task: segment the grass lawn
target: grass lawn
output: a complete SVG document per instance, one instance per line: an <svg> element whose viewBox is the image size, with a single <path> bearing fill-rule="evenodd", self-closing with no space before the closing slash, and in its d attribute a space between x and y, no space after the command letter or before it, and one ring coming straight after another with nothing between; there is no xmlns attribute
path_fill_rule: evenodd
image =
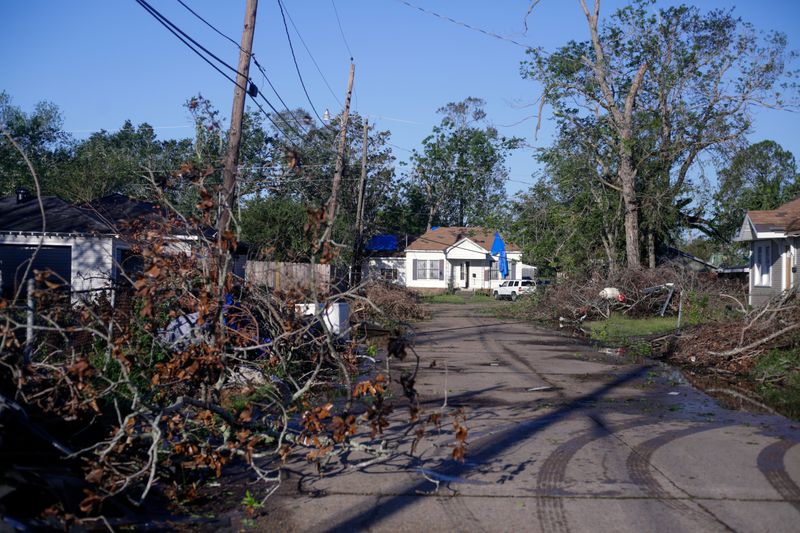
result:
<svg viewBox="0 0 800 533"><path fill-rule="evenodd" d="M676 329L677 321L676 317L656 317L636 319L613 313L607 321L587 321L584 326L591 331L591 338L602 341L612 341L623 340L629 337L634 337L651 335L670 332Z"/></svg>
<svg viewBox="0 0 800 533"><path fill-rule="evenodd" d="M457 293L455 294L446 294L423 296L422 298L423 302L431 304L464 304L468 303L472 304L492 302L494 301L490 296L480 293Z"/></svg>

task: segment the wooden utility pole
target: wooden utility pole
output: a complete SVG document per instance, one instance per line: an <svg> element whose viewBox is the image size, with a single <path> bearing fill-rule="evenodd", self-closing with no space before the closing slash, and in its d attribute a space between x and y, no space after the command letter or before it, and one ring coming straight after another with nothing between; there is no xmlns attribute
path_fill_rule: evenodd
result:
<svg viewBox="0 0 800 533"><path fill-rule="evenodd" d="M356 232L353 250L353 258L351 270L352 274L352 285L354 286L359 284L361 280L361 260L363 249L363 229L364 207L367 170L368 138L368 132L369 126L367 117L365 117L362 150L362 154L361 175L359 185L356 222L355 226Z"/></svg>
<svg viewBox="0 0 800 533"><path fill-rule="evenodd" d="M327 225L324 237L327 240L330 236L336 212L338 191L340 187L344 164L344 156L346 145L346 132L349 116L349 112L354 76L355 64L351 63L350 68L347 92L342 116L339 142L331 193L326 209L326 219Z"/></svg>
<svg viewBox="0 0 800 533"><path fill-rule="evenodd" d="M243 31L239 57L229 133L228 149L223 173L222 202L217 228L219 247L223 247L224 232L228 229L232 213L236 204L236 184L244 109L249 80L249 71L256 18L258 0L247 0L246 5Z"/></svg>

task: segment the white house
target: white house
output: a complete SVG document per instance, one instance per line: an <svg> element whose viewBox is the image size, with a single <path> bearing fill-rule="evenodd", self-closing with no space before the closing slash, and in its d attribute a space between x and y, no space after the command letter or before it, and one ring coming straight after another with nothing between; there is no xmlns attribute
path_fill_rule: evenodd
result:
<svg viewBox="0 0 800 533"><path fill-rule="evenodd" d="M31 278L33 270L52 270L58 281L68 283L73 294L107 288L120 279L123 270L134 272L141 269L141 258L133 254L125 236L128 222L159 219L164 216L159 206L115 194L85 205L74 205L54 196L42 197L41 202L24 190L18 190L17 194L0 199L0 296L9 298L24 284L26 271ZM184 243L197 239L185 232L173 231L176 242L182 243L178 248L188 250ZM243 258L237 257L235 272L243 275ZM42 223L42 208L44 212L44 227Z"/></svg>
<svg viewBox="0 0 800 533"><path fill-rule="evenodd" d="M504 279L500 272L500 253L491 253L496 234L495 230L476 227L438 227L430 230L407 245L402 254L386 255L369 259L363 268L367 276L387 279L421 291L438 291L450 288L465 290L490 289L497 287ZM522 263L522 252L514 243L505 242L505 249L509 271L506 280L534 275L535 268Z"/></svg>
<svg viewBox="0 0 800 533"><path fill-rule="evenodd" d="M773 210L749 211L746 215L736 240L750 243L749 288L749 303L754 306L761 305L774 296L786 290L796 290L800 284L800 276L798 272L798 249L800 249L800 198L797 198Z"/></svg>

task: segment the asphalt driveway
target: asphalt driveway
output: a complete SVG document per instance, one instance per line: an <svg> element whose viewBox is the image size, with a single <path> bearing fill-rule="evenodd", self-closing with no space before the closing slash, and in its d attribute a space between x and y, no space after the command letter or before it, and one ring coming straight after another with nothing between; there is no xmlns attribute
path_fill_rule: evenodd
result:
<svg viewBox="0 0 800 533"><path fill-rule="evenodd" d="M525 323L492 319L470 305L434 305L434 319L418 326L415 347L423 362L417 384L426 413L449 412L462 407L469 430L467 458L463 463L450 460L452 434L425 439L414 457L405 455L358 470L351 469L324 477L296 471L271 502L288 519L278 527L303 531L697 531L800 531L800 425L781 417L728 410L684 381L676 371L653 362L636 363L621 355L600 353L581 343ZM407 448L414 435L402 433L404 412L395 415L402 425L386 438Z"/></svg>

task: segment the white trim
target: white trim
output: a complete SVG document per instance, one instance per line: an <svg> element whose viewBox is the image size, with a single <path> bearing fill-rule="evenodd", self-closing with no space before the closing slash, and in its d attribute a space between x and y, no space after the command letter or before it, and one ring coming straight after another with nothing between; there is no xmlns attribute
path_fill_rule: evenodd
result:
<svg viewBox="0 0 800 533"><path fill-rule="evenodd" d="M780 254L782 266L781 277L782 292L788 290L792 287L794 275L793 277L792 268L796 262L793 260L796 256L796 249L793 243L788 238L785 244L782 243L784 250ZM787 245L789 248L788 253L785 249ZM787 278L789 282L787 285Z"/></svg>
<svg viewBox="0 0 800 533"><path fill-rule="evenodd" d="M761 242L756 241L753 246L753 287L772 287L772 245L771 241Z"/></svg>

